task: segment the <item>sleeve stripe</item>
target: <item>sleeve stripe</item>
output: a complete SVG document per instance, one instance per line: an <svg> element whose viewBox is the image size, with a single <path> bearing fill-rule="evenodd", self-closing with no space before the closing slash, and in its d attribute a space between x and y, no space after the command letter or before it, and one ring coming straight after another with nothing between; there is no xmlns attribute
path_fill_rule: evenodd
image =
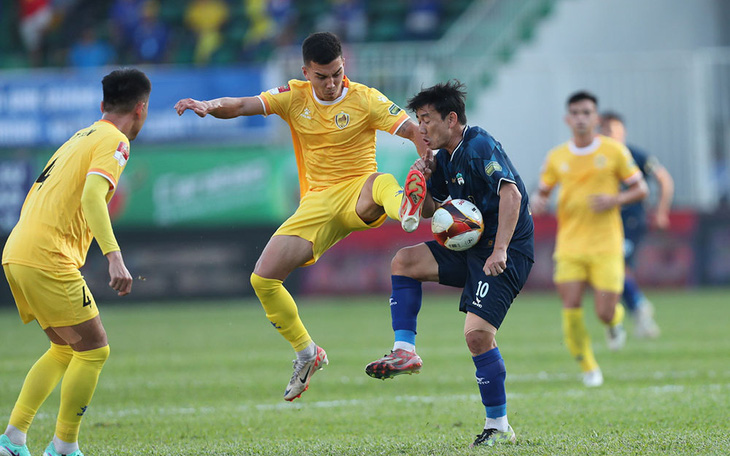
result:
<svg viewBox="0 0 730 456"><path fill-rule="evenodd" d="M116 188L116 182L113 176L109 173L103 170L99 169L91 169L87 174L87 176L91 174L94 174L99 175L103 177L109 181L113 189Z"/></svg>
<svg viewBox="0 0 730 456"><path fill-rule="evenodd" d="M627 185L630 185L634 183L639 181L643 176L642 172L638 169L636 172L627 178L622 181Z"/></svg>
<svg viewBox="0 0 730 456"><path fill-rule="evenodd" d="M500 190L502 181L504 181L517 185L516 181L504 177L500 179L497 186L497 195L499 195Z"/></svg>
<svg viewBox="0 0 730 456"><path fill-rule="evenodd" d="M394 135L406 121L410 120L410 117L404 111L402 121L399 122L394 125L389 132L392 135Z"/></svg>
<svg viewBox="0 0 730 456"><path fill-rule="evenodd" d="M262 95L258 95L257 98L261 101L264 111L264 116L268 116L270 113L269 111L269 107L268 103Z"/></svg>

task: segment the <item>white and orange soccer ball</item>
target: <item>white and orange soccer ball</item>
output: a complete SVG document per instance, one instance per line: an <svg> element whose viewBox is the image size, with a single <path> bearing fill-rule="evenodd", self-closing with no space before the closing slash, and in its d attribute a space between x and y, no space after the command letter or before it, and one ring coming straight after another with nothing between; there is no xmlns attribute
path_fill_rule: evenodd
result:
<svg viewBox="0 0 730 456"><path fill-rule="evenodd" d="M432 232L437 242L448 249L456 251L464 251L475 245L479 240L484 229L482 214L476 206L467 200L461 199L454 199L446 202L439 208L435 212L431 221Z"/></svg>

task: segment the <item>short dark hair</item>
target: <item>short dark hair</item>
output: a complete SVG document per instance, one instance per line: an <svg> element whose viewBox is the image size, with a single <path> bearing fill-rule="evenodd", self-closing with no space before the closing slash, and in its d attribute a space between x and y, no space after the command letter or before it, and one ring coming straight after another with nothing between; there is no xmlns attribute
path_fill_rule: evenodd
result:
<svg viewBox="0 0 730 456"><path fill-rule="evenodd" d="M308 65L312 62L322 65L328 64L337 58L342 56L342 46L339 38L331 32L318 32L309 35L304 41L302 45L303 64Z"/></svg>
<svg viewBox="0 0 730 456"><path fill-rule="evenodd" d="M585 100L589 100L593 102L597 108L598 104L598 98L593 94L585 90L581 90L570 95L567 101L566 106L570 106L572 104Z"/></svg>
<svg viewBox="0 0 730 456"><path fill-rule="evenodd" d="M445 83L440 83L426 89L422 89L418 94L408 100L407 109L415 113L419 109L427 105L433 106L434 110L441 115L442 121L451 112L455 112L460 124L465 125L467 121L465 110L466 88L459 80L451 80Z"/></svg>
<svg viewBox="0 0 730 456"><path fill-rule="evenodd" d="M108 74L102 79L103 93L103 106L104 112L113 113L128 113L133 111L137 103L146 99L149 95L151 91L151 83L147 76L142 71L131 68L123 68L115 70Z"/></svg>
<svg viewBox="0 0 730 456"><path fill-rule="evenodd" d="M606 111L600 114L601 122L605 122L612 121L612 120L620 122L621 124L625 124L625 122L623 116L618 113L614 111Z"/></svg>

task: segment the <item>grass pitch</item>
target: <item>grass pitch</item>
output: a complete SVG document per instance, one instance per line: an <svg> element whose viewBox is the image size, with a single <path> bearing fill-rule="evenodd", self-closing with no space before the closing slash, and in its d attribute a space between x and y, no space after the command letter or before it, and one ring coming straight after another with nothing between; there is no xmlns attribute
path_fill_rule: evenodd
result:
<svg viewBox="0 0 730 456"><path fill-rule="evenodd" d="M326 349L331 364L313 378L309 391L291 404L281 398L291 373L292 350L268 323L258 302L196 302L180 304L100 305L112 352L82 427L80 445L87 455L463 455L484 454L559 455L730 455L730 289L651 294L663 334L656 340L637 340L630 337L626 348L617 354L606 350L603 331L591 309L591 299L584 302L594 348L605 377L604 387L588 390L581 385L579 369L562 344L560 305L555 294L525 294L517 298L497 338L506 364L509 419L517 434L517 444L469 450L468 446L483 426L484 415L474 378L474 367L463 339L463 315L457 311L457 294L426 297L419 321L418 351L425 363L421 374L385 381L373 380L364 374L364 365L388 351L393 343L387 297L300 300L300 313L312 336ZM0 426L4 426L27 370L48 346L36 324L22 326L13 307L0 309ZM41 409L28 435L31 453L39 455L52 436L59 399L58 387Z"/></svg>

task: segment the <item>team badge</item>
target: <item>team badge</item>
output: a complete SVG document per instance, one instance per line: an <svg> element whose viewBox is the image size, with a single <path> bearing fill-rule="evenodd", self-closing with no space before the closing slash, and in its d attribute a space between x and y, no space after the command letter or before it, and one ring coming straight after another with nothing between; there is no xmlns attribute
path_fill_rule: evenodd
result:
<svg viewBox="0 0 730 456"><path fill-rule="evenodd" d="M388 110L391 115L396 115L402 111L402 110L399 106L394 103L392 103Z"/></svg>
<svg viewBox="0 0 730 456"><path fill-rule="evenodd" d="M335 118L335 122L336 126L340 129L343 129L349 125L350 118L349 114L346 113L342 111L336 115Z"/></svg>
<svg viewBox="0 0 730 456"><path fill-rule="evenodd" d="M502 171L502 167L501 166L498 162L494 161L490 161L485 167L485 171L488 176L491 176L495 171L497 172Z"/></svg>
<svg viewBox="0 0 730 456"><path fill-rule="evenodd" d="M121 141L120 142L114 154L114 157L118 162L121 167L125 166L129 158L129 146L125 142Z"/></svg>
<svg viewBox="0 0 730 456"><path fill-rule="evenodd" d="M607 165L608 160L607 159L604 155L600 154L595 157L594 163L597 168L602 169L600 168L605 168Z"/></svg>
<svg viewBox="0 0 730 456"><path fill-rule="evenodd" d="M456 181L458 185L464 185L465 182L462 174L459 171L456 176Z"/></svg>

